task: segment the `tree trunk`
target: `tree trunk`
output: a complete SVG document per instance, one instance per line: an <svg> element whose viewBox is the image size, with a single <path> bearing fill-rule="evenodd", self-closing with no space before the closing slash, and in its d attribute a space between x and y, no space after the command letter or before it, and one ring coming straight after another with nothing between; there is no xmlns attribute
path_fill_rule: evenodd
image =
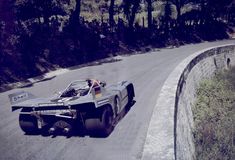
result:
<svg viewBox="0 0 235 160"><path fill-rule="evenodd" d="M204 24L206 20L207 14L206 15L206 10L205 1L203 0L201 2L201 13L202 11L201 18L201 23Z"/></svg>
<svg viewBox="0 0 235 160"><path fill-rule="evenodd" d="M109 23L111 27L113 27L114 21L114 8L115 0L111 0L110 2L109 13Z"/></svg>
<svg viewBox="0 0 235 160"><path fill-rule="evenodd" d="M176 0L176 4L174 5L176 5L177 15L177 26L179 27L181 24L181 6L182 8L181 4L181 0Z"/></svg>
<svg viewBox="0 0 235 160"><path fill-rule="evenodd" d="M148 28L151 29L152 27L152 0L147 0L147 4L148 4L147 8L148 12Z"/></svg>
<svg viewBox="0 0 235 160"><path fill-rule="evenodd" d="M81 0L76 0L76 7L74 11L71 16L70 21L70 22L73 23L71 24L76 26L80 24L80 14Z"/></svg>
<svg viewBox="0 0 235 160"><path fill-rule="evenodd" d="M171 12L169 1L167 1L165 7L165 14L163 26L164 28L164 33L167 38L169 35L169 24Z"/></svg>
<svg viewBox="0 0 235 160"><path fill-rule="evenodd" d="M131 15L129 21L129 28L132 29L133 29L133 26L135 19L136 14L139 6L140 0L136 0L133 5Z"/></svg>

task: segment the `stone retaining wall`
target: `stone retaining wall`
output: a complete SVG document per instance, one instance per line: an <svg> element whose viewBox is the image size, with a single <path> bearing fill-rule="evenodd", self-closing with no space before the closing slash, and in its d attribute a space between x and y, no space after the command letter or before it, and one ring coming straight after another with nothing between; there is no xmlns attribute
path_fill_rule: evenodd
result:
<svg viewBox="0 0 235 160"><path fill-rule="evenodd" d="M194 102L196 94L196 88L198 87L201 80L213 76L216 70L226 69L235 64L235 43L230 45L218 46L213 48L209 48L205 50L196 53L188 57L179 64L166 80L162 88L159 96L150 122L143 153L142 159L147 160L153 159L164 160L185 160L196 159L192 132L193 126L193 117L191 108Z"/></svg>
<svg viewBox="0 0 235 160"><path fill-rule="evenodd" d="M235 65L235 45L233 46L228 46L220 47L208 50L202 53L197 55L186 67L181 75L178 86L176 94L175 113L175 126L176 138L175 136L176 144L176 154L177 160L184 160L195 159L195 155L193 139L192 130L194 126L193 121L192 109L196 96L196 90L199 86L202 79L210 78L211 76L215 74L215 71L224 69L228 68L232 65Z"/></svg>

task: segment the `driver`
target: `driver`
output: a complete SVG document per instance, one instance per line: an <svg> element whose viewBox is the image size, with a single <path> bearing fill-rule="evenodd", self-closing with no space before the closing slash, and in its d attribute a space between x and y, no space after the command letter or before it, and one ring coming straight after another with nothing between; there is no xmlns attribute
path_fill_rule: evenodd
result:
<svg viewBox="0 0 235 160"><path fill-rule="evenodd" d="M75 89L73 88L69 88L67 91L62 94L62 97L72 97L77 95L77 93Z"/></svg>
<svg viewBox="0 0 235 160"><path fill-rule="evenodd" d="M92 85L92 80L90 79L85 80L88 82L88 87L90 88Z"/></svg>
<svg viewBox="0 0 235 160"><path fill-rule="evenodd" d="M88 82L88 86L91 87L92 87L93 84L93 87L100 86L100 81L95 79L87 79L86 81Z"/></svg>

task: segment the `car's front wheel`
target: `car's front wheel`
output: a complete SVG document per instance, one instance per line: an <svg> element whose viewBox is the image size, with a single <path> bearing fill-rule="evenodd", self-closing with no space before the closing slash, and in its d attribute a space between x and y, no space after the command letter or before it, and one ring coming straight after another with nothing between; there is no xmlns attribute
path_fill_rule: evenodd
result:
<svg viewBox="0 0 235 160"><path fill-rule="evenodd" d="M133 84L129 84L131 85L128 85L127 89L128 93L128 104L131 105L133 101L134 96L135 96Z"/></svg>

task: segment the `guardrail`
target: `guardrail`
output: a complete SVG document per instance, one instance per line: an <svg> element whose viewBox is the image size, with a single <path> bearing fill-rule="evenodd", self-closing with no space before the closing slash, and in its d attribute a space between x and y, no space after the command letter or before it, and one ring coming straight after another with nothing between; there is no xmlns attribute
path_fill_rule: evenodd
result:
<svg viewBox="0 0 235 160"><path fill-rule="evenodd" d="M196 90L201 80L212 76L216 70L220 70L235 65L235 44L230 44L206 49L195 53L188 57L179 64L169 76L165 82L162 88L152 115L146 139L142 159L145 160L182 160L196 159L192 132L193 126L193 118L191 108L195 99L196 94Z"/></svg>

